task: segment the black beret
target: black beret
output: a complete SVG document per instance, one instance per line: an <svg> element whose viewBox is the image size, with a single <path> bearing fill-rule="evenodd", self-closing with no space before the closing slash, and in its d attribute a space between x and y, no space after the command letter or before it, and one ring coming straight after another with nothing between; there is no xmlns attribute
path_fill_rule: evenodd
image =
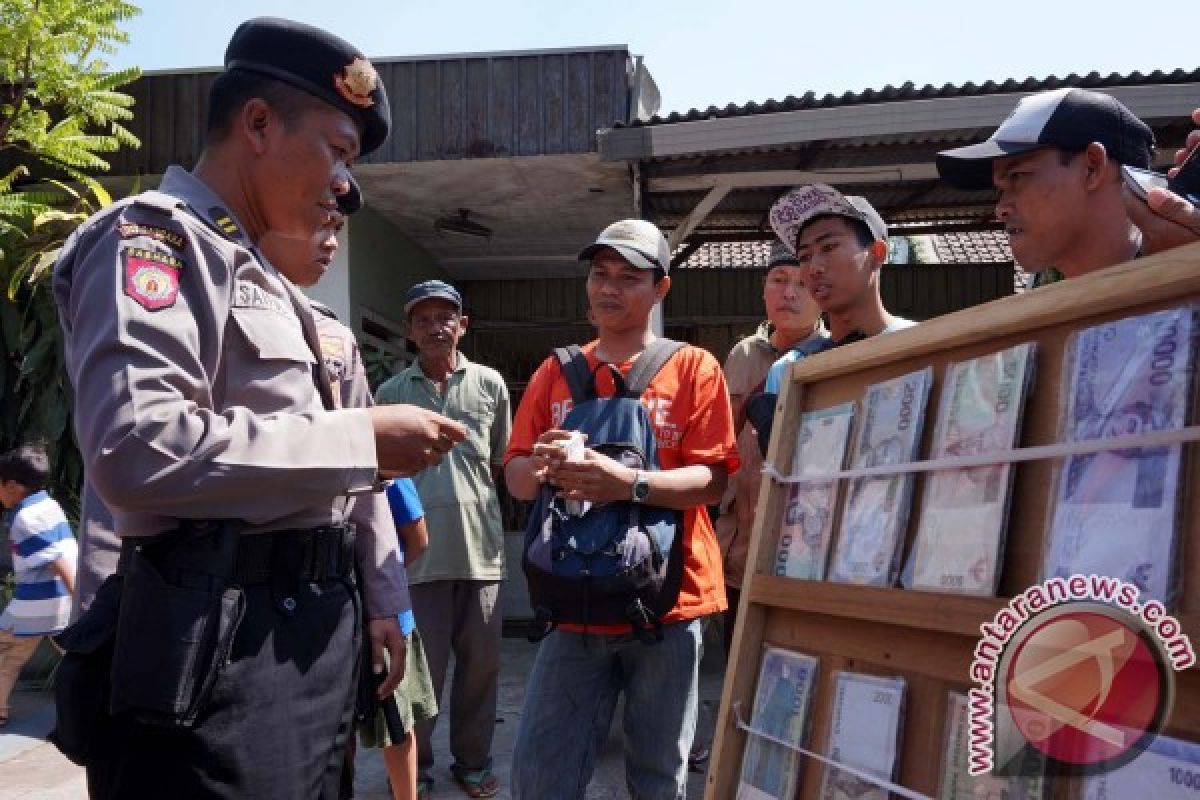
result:
<svg viewBox="0 0 1200 800"><path fill-rule="evenodd" d="M353 176L349 176L349 191L345 194L337 197L337 206L339 211L344 217L354 213L360 209L363 202L360 188Z"/></svg>
<svg viewBox="0 0 1200 800"><path fill-rule="evenodd" d="M225 53L224 65L227 70L240 69L272 77L308 92L348 114L358 125L362 133L360 155L367 155L385 141L389 133L391 116L387 97L382 82L370 61L348 42L324 30L299 22L279 18L261 17L243 22L234 33Z"/></svg>

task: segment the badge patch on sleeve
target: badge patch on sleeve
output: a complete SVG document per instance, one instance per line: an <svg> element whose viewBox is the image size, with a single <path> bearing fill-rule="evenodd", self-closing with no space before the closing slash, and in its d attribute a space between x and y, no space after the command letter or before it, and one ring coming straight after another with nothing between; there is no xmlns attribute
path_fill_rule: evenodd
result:
<svg viewBox="0 0 1200 800"><path fill-rule="evenodd" d="M184 238L181 233L156 226L133 222L125 222L117 226L121 238L130 238L145 237L153 239L169 246L177 250L182 250L184 246Z"/></svg>
<svg viewBox="0 0 1200 800"><path fill-rule="evenodd" d="M153 311L173 306L177 300L179 289L179 273L184 263L179 259L163 253L132 247L123 250L122 255L125 271L125 293L147 310Z"/></svg>

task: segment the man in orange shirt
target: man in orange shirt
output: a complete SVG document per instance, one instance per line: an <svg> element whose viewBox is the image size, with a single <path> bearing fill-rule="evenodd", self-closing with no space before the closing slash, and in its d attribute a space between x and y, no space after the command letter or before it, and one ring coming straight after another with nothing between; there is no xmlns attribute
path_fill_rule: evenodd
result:
<svg viewBox="0 0 1200 800"><path fill-rule="evenodd" d="M738 461L728 393L718 362L704 350L686 345L664 365L641 397L654 426L660 470L640 473L589 448L582 459L567 463L560 443L570 435L560 427L572 405L570 390L556 358L548 358L534 374L517 411L505 461L505 478L512 495L532 501L544 482L559 487L567 498L599 503L629 500L683 511L683 574L677 602L663 618L662 641L647 645L626 626L581 629L563 625L542 642L526 690L526 698L513 759L512 788L515 800L582 800L620 695L626 696L623 722L627 783L631 795L642 800L677 800L685 795L688 753L696 725L698 670L701 644L700 617L726 609L720 552L705 507L717 503ZM650 313L670 290L668 243L656 227L642 220L623 220L608 227L579 257L591 263L586 286L591 317L600 335L582 348L591 369L608 362L626 374L637 356L655 340ZM601 396L614 392L609 370L596 373Z"/></svg>

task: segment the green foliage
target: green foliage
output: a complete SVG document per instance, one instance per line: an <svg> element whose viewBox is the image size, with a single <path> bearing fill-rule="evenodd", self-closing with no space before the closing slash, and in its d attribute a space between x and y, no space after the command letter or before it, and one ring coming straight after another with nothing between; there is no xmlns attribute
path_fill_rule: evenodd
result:
<svg viewBox="0 0 1200 800"><path fill-rule="evenodd" d="M94 175L109 171L106 155L141 144L125 125L133 118L133 97L118 90L140 75L136 68L110 72L103 56L113 54L128 38L117 26L140 12L123 0L0 0L0 161L8 172L0 172L0 375L0 450L24 441L38 438L46 443L56 472L53 489L72 515L77 509L77 495L83 467L70 428L71 389L64 370L61 335L50 287L51 269L66 238L83 220L112 201Z"/></svg>

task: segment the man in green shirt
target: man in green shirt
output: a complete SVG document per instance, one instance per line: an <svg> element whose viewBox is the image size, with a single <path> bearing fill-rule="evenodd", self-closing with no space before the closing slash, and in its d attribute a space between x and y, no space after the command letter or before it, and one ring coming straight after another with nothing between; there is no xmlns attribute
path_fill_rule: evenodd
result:
<svg viewBox="0 0 1200 800"><path fill-rule="evenodd" d="M468 324L459 292L446 282L431 280L412 286L405 299L409 338L418 346L418 361L380 386L375 397L379 404L406 403L428 408L464 424L468 435L440 464L416 475L413 479L426 514L429 542L426 552L407 564L413 610L425 649L439 706L450 710L451 774L471 797L490 797L499 787L491 771L491 749L496 711L502 615L497 601L500 582L505 577L503 527L496 486L511 429L510 401L505 383L497 370L470 362L457 348ZM431 739L436 718L416 725L421 790L432 787L431 769L434 762ZM449 703L442 705L441 696L451 651L456 659L455 677Z"/></svg>

